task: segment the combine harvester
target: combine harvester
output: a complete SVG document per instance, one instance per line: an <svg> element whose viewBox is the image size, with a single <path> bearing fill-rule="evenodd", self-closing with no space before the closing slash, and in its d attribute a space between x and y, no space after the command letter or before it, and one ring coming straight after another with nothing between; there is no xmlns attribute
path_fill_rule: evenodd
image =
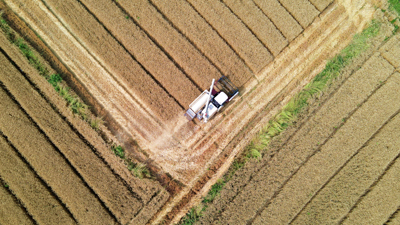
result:
<svg viewBox="0 0 400 225"><path fill-rule="evenodd" d="M202 118L205 123L221 109L224 105L230 101L239 93L238 88L234 86L230 80L227 77L223 76L214 84L215 80L213 78L212 82L209 92L207 89L203 92L189 105L189 109L186 111L185 116L189 121L193 120L196 116L201 122Z"/></svg>

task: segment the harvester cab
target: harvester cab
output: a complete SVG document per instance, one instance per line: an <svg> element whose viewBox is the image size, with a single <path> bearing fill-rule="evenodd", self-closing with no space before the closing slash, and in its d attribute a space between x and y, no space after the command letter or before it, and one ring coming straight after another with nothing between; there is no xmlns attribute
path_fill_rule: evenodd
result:
<svg viewBox="0 0 400 225"><path fill-rule="evenodd" d="M217 82L213 79L210 89L203 92L189 105L189 109L186 111L185 116L189 121L193 120L196 116L200 120L206 122L220 110L224 105L230 101L239 93L238 88L234 86L232 82L226 77L222 76Z"/></svg>

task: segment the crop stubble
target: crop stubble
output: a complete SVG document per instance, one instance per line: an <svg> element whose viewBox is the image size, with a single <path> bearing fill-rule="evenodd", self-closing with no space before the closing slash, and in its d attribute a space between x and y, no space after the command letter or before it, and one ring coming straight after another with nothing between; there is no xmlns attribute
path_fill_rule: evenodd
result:
<svg viewBox="0 0 400 225"><path fill-rule="evenodd" d="M7 188L2 185L0 185L0 224L20 224L33 225L34 223L24 210L23 206L21 206L13 196L8 192Z"/></svg>
<svg viewBox="0 0 400 225"><path fill-rule="evenodd" d="M361 149L359 153L328 183L302 211L299 215L293 222L297 224L323 223L328 224L338 223L346 214L357 201L379 177L396 157L400 153L396 146L399 146L399 141L396 137L400 132L400 117L398 114L394 119L387 124L373 139L369 140L367 145Z"/></svg>
<svg viewBox="0 0 400 225"><path fill-rule="evenodd" d="M303 28L305 28L309 26L314 19L319 13L319 11L307 0L298 0L294 1L288 0L280 0L281 4L289 11L300 24Z"/></svg>
<svg viewBox="0 0 400 225"><path fill-rule="evenodd" d="M383 80L391 74L392 70L385 67L381 68L381 64L388 65L382 58L374 57L367 61L370 65L353 75L347 81L329 102L322 107L312 119L312 121L308 123L298 132L297 132L290 142L275 155L268 164L259 171L242 191L226 208L220 218L222 223L240 221L244 221L255 216L256 211L264 205L285 182L292 174L307 158L320 145L316 143L323 143L331 134L334 130L334 126L340 124L341 119L347 116L353 109L357 108L357 104L362 102L375 88L379 80ZM366 70L372 73L362 85L357 84L360 78L365 76ZM358 85L357 92L354 91L353 85ZM343 98L350 98L350 101L342 101ZM261 183L265 185L258 185Z"/></svg>
<svg viewBox="0 0 400 225"><path fill-rule="evenodd" d="M298 36L303 30L303 28L299 24L277 0L253 0L260 8L271 20L275 25L283 34L288 40L290 42Z"/></svg>
<svg viewBox="0 0 400 225"><path fill-rule="evenodd" d="M7 72L1 75L0 79L31 117L35 120L38 125L47 135L54 144L83 177L88 184L105 203L117 218L124 223L130 220L139 211L143 204L135 197L136 193L131 193L127 188L102 161L77 135L57 114L47 103L44 99L39 96L30 86L29 84L16 69L10 66L2 65Z"/></svg>
<svg viewBox="0 0 400 225"><path fill-rule="evenodd" d="M205 19L230 45L246 63L254 73L260 72L268 63L272 61L273 57L263 45L244 25L241 20L236 17L222 2L218 1L202 0L204 1L196 0L188 0L193 6ZM245 83L249 78L244 80Z"/></svg>
<svg viewBox="0 0 400 225"><path fill-rule="evenodd" d="M197 47L220 69L222 73L230 78L235 85L240 86L244 84L252 75L250 70L238 56L224 41L190 5L185 1L173 0L169 2L154 0L152 1L173 24Z"/></svg>
<svg viewBox="0 0 400 225"><path fill-rule="evenodd" d="M240 1L236 0L224 0L224 3L245 23L251 30L268 48L275 57L282 51L282 49L288 45L288 42L285 38L266 15L255 5L253 1L249 0L244 0Z"/></svg>

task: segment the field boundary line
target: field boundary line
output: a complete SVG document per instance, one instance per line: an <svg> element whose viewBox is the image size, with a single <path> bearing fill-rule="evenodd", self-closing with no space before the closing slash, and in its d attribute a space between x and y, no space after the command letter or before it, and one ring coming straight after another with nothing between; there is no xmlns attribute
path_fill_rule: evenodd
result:
<svg viewBox="0 0 400 225"><path fill-rule="evenodd" d="M145 70L148 75L161 87L162 87L165 92L179 104L182 108L182 110L186 108L180 104L169 92L162 85L149 71L134 55L134 54L129 51L121 42L100 20L86 5L86 4L81 1L82 0L77 0L79 4L81 4L85 9L110 35L131 57L134 60L139 64L141 68ZM158 42L143 29L137 23L133 18L133 17L128 18L143 32L144 32L147 37L154 43L156 47L158 47L173 64L184 74L199 91L201 91L201 89L187 73L173 58L169 53L165 51L165 50Z"/></svg>
<svg viewBox="0 0 400 225"><path fill-rule="evenodd" d="M12 94L6 87L2 81L0 81L0 86L6 93L11 99L13 102L31 122L32 124L38 131L55 150L65 161L68 166L70 166L75 175L77 175L82 181L82 182L88 189L92 194L96 196L96 197L100 203L115 221L117 221L116 217L110 210L102 199L100 199L99 195L92 189L83 177L76 169L68 159L62 152L52 141L36 122L33 119L27 112L20 104ZM0 51L2 50L1 48Z"/></svg>
<svg viewBox="0 0 400 225"><path fill-rule="evenodd" d="M88 146L94 153L107 167L114 175L117 179L121 181L135 197L142 203L144 203L142 198L135 192L133 191L132 186L128 184L126 180L122 178L120 174L116 172L110 164L95 147L89 142L69 120L66 116L64 116L53 102L38 88L37 84L30 79L26 74L16 63L4 50L0 48L0 52L4 55L15 68L20 71L20 73L24 78L37 93L46 101L53 110L70 128L81 140L84 144ZM3 85L4 88L6 86L0 80L0 85Z"/></svg>
<svg viewBox="0 0 400 225"><path fill-rule="evenodd" d="M266 46L254 32L244 21L240 19L237 15L224 1L220 0L219 0L221 3L222 4L231 12L234 16L235 17L248 29L251 33L262 45L263 46L264 46L271 55L272 56L272 60L271 63L275 57L274 54L272 54L271 50Z"/></svg>
<svg viewBox="0 0 400 225"><path fill-rule="evenodd" d="M49 184L42 179L43 178L39 176L37 172L20 152L2 131L0 128L0 139L4 139L4 140L17 155L20 160L35 174L35 176L39 181L50 193L63 208L70 217L78 224L78 221L73 214L66 205L59 197L54 191ZM6 182L3 180L5 179L0 176L0 184L2 182L1 181ZM0 87L6 92L7 94L7 91L3 89L5 88L4 87ZM24 207L27 212L29 211ZM11 190L8 191L12 192ZM18 200L21 201L22 203L22 200Z"/></svg>
<svg viewBox="0 0 400 225"><path fill-rule="evenodd" d="M91 56L92 56L93 61L94 59L100 67L109 74L112 79L129 95L134 102L140 106L140 110L142 110L146 112L148 116L152 118L156 123L162 127L164 127L164 124L162 123L151 114L143 105L146 105L142 101L138 100L138 98L130 92L126 86L120 80L116 78L112 72L108 69L106 68L105 63L100 61L99 57L96 57L82 42L78 37L71 32L71 30L66 27L64 22L51 10L47 3L42 0L33 0L36 1L41 1L43 5L45 5L46 9L51 13L64 28L73 39ZM148 74L148 71L144 70L147 74ZM160 88L164 88L161 85Z"/></svg>
<svg viewBox="0 0 400 225"><path fill-rule="evenodd" d="M32 214L30 214L26 207L23 203L9 188L5 187L6 182L5 182L1 176L0 177L0 185L1 185L5 188L8 193L13 199L16 204L20 207L31 221L34 224L38 224L38 222L33 218ZM4 137L2 132L0 129L0 136L3 137Z"/></svg>
<svg viewBox="0 0 400 225"><path fill-rule="evenodd" d="M315 6L313 7L321 13L322 11L319 10L314 3L309 0L307 1L313 6ZM330 2L330 4L331 4L331 3ZM328 6L329 6L329 5L328 4Z"/></svg>
<svg viewBox="0 0 400 225"><path fill-rule="evenodd" d="M183 0L186 1L195 12L208 24L208 26L212 28L212 29L223 41L235 54L251 72L252 77L258 81L257 77L256 77L254 72L250 67L247 62L243 59L233 47L218 31L214 26L212 26L210 22L197 10L189 0Z"/></svg>
<svg viewBox="0 0 400 225"><path fill-rule="evenodd" d="M339 220L338 224L343 224L343 223L354 210L358 205L376 186L379 182L386 174L389 169L397 162L399 162L400 158L400 152L389 164L385 169L384 171L373 183L359 198L356 202L345 215ZM364 147L369 143L372 138L378 134L383 127L384 126L392 120L394 119L394 117L400 114L400 109L394 113L385 123L382 127L377 130L377 132L362 146ZM399 208L392 213L389 217L388 219L397 212L400 208L400 205Z"/></svg>

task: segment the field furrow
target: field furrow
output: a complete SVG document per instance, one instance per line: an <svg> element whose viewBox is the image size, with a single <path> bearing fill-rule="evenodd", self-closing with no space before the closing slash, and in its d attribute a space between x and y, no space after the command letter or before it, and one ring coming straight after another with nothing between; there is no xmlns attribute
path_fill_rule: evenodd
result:
<svg viewBox="0 0 400 225"><path fill-rule="evenodd" d="M311 3L321 12L330 4L335 0L310 0Z"/></svg>
<svg viewBox="0 0 400 225"><path fill-rule="evenodd" d="M257 172L248 183L244 189L236 196L221 215L220 221L223 223L231 223L249 220L255 216L257 211L265 205L275 194L280 188L284 184L309 156L313 154L318 148L335 130L334 126L340 125L342 119L347 117L350 113L372 93L379 81L384 80L393 72L393 68L381 57L375 56L367 61L367 66L363 68L349 78L347 81L338 91L316 114L307 124L303 126L285 146L269 161L267 165ZM368 73L368 78L361 86L358 82L360 78L364 78L366 73ZM350 101L342 101L343 97L353 99ZM355 92L354 85L358 87Z"/></svg>
<svg viewBox="0 0 400 225"><path fill-rule="evenodd" d="M346 164L373 135L400 109L400 97L397 93L400 86L400 76L390 76L388 81L370 97L366 103L362 105L330 139L320 148L318 152L307 161L299 170L281 189L278 194L254 221L255 224L266 224L287 223L291 221L294 217L323 185L330 180L341 167Z"/></svg>
<svg viewBox="0 0 400 225"><path fill-rule="evenodd" d="M397 146L400 146L400 139L396 138L400 132L400 115L397 115L394 119L387 124L383 128L373 139L369 140L366 146L361 149L359 153L346 164L333 178L307 205L301 212L293 222L293 224L310 224L314 223L321 224L337 224L350 210L354 206L358 200L379 178L385 171L393 160L398 156L400 152Z"/></svg>
<svg viewBox="0 0 400 225"><path fill-rule="evenodd" d="M10 191L19 198L24 206L35 221L41 224L48 224L50 225L59 223L66 224L75 224L74 220L69 213L64 207L45 185L41 181L31 169L29 166L22 161L13 149L1 135L0 138L0 176L9 186ZM1 97L1 102L10 101L3 90L1 90L0 99Z"/></svg>
<svg viewBox="0 0 400 225"><path fill-rule="evenodd" d="M186 1L174 0L169 1L153 0L152 1L168 19L172 23L198 48L219 68L222 73L230 78L236 86L242 86L252 75L251 71L232 49L229 46L218 34ZM121 2L124 7L128 7L133 12L135 16L138 15L138 9L135 9L135 5ZM145 8L141 5L144 5L143 0L137 2L137 8Z"/></svg>
<svg viewBox="0 0 400 225"><path fill-rule="evenodd" d="M303 28L305 28L311 24L311 23L315 18L315 17L319 15L319 11L307 0L298 0L294 1L288 0L280 0L281 4L289 11L300 24Z"/></svg>
<svg viewBox="0 0 400 225"><path fill-rule="evenodd" d="M0 224L16 224L33 225L34 223L30 216L26 213L25 209L21 206L3 184L1 184L0 187Z"/></svg>
<svg viewBox="0 0 400 225"><path fill-rule="evenodd" d="M290 42L298 36L303 30L303 29L299 24L277 0L254 0L254 3L264 12L266 16L268 16L275 25L283 34L288 40Z"/></svg>
<svg viewBox="0 0 400 225"><path fill-rule="evenodd" d="M132 219L135 214L140 210L143 205L141 198L136 197L137 193L131 193L120 179L114 175L110 168L99 158L69 126L48 104L29 84L18 70L9 63L3 63L2 67L6 72L0 75L0 81L9 89L11 93L31 117L46 134L49 138L81 175L90 186L119 220L124 223ZM7 59L2 55L2 61L6 62Z"/></svg>
<svg viewBox="0 0 400 225"><path fill-rule="evenodd" d="M30 120L27 116L7 95L2 92L4 99L0 108L2 115L9 115L4 117L0 117L0 129L9 140L35 171L48 185L53 190L74 216L79 223L90 224L98 224L104 222L108 224L114 223L114 219L110 215L99 200L75 172L75 171L65 159L55 148ZM2 70L11 72L11 75L2 73L0 79L2 84L5 77L17 77L18 72L9 67L4 67L4 63L7 61L2 54L1 67ZM38 107L43 107L40 102L32 101L31 104L35 104ZM46 117L51 110L42 112L42 116ZM27 96L27 92L23 93L24 87L19 86L22 93ZM16 85L22 85L25 83L17 80Z"/></svg>
<svg viewBox="0 0 400 225"><path fill-rule="evenodd" d="M165 96L154 89L150 90L150 86L144 87L142 83L132 82L136 85L147 90L136 95L129 88L129 84L115 80L113 76L108 72L89 54L51 13L47 9L41 2L21 0L22 1L10 1L6 0L6 4L20 16L36 32L57 55L64 64L67 65L77 80L82 83L91 95L96 97L99 103L102 107L108 109L102 114L110 114L123 131L127 132L130 136L128 137L134 139L139 143L146 144L149 140L153 140L161 135L163 127L156 119L162 117L164 121L176 117L168 111L154 99L148 99L156 96L146 93L150 91L158 97ZM142 94L147 96L144 100L140 100ZM163 101L169 102L169 97L163 98ZM153 114L148 114L154 108ZM136 79L141 78L137 73ZM151 107L145 102L151 103Z"/></svg>
<svg viewBox="0 0 400 225"><path fill-rule="evenodd" d="M288 42L282 34L271 21L255 4L252 0L245 0L241 1L235 0L224 0L224 2L251 30L260 40L271 52L276 57L282 50L282 49L288 45Z"/></svg>
<svg viewBox="0 0 400 225"><path fill-rule="evenodd" d="M399 206L396 211L397 212L394 212L385 224L390 225L396 225L400 224L400 204Z"/></svg>
<svg viewBox="0 0 400 225"><path fill-rule="evenodd" d="M400 204L400 190L398 184L398 176L400 172L400 162L398 157L394 164L387 170L382 178L373 188L361 201L348 216L343 222L342 224L384 224L388 220L391 215L397 211ZM392 219L393 224L397 224L396 219Z"/></svg>
<svg viewBox="0 0 400 225"><path fill-rule="evenodd" d="M230 10L229 8L219 1L209 0L188 0L192 5L203 17L229 44L246 63L254 73L259 73L266 65L272 61L273 57L268 50L250 31Z"/></svg>
<svg viewBox="0 0 400 225"><path fill-rule="evenodd" d="M46 4L49 8L60 20L69 31L74 34L79 41L115 76L129 84L132 90L139 93L146 93L166 110L175 113L179 112L179 106L175 103L166 95L168 94L174 97L176 101L183 105L190 104L191 99L185 98L185 95L197 97L199 92L186 76L173 65L166 64L164 69L175 69L170 73L177 73L173 75L177 80L172 80L167 76L167 72L161 71L159 66L148 58L145 64L140 64L132 58L132 57L108 32L78 1L70 0L66 1L46 0ZM166 94L154 92L161 87L158 87L153 83L158 82L167 92ZM178 85L174 85L174 81L178 82L186 88L182 88ZM153 60L160 60L156 55ZM149 96L142 96L142 99L149 98ZM145 57L143 50L141 57ZM152 101L147 104L154 104ZM143 42L141 47L145 47Z"/></svg>

